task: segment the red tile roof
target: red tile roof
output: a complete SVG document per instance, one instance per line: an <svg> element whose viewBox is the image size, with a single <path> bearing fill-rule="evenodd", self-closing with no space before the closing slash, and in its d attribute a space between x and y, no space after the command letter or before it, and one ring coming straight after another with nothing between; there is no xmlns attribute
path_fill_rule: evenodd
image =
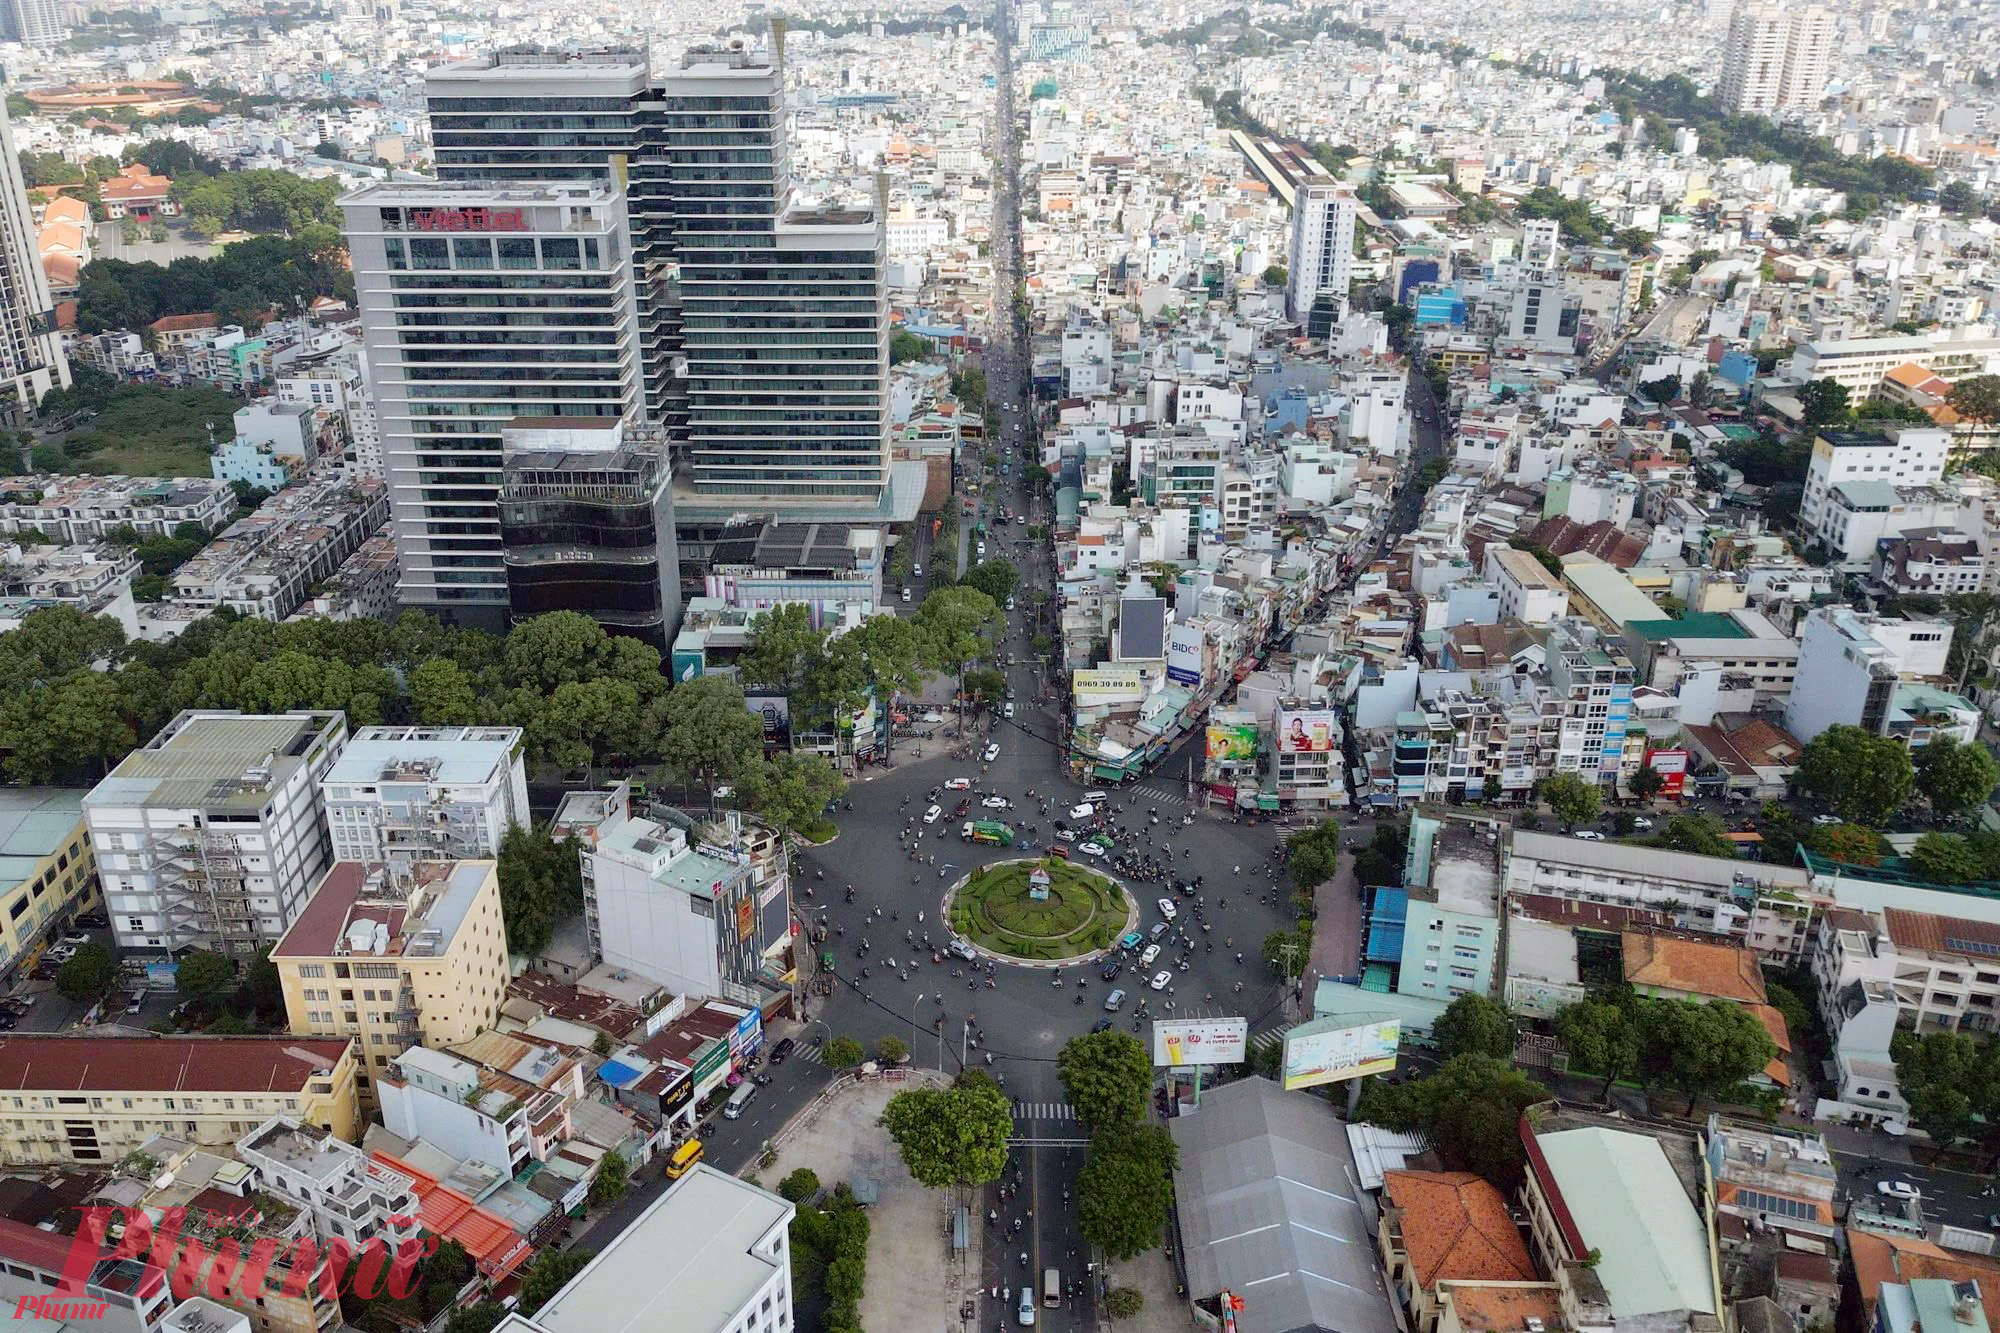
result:
<svg viewBox="0 0 2000 1333"><path fill-rule="evenodd" d="M522 1236L496 1214L477 1205L468 1195L439 1183L438 1179L385 1152L373 1152L374 1159L412 1179L412 1188L419 1198L423 1229L439 1237L457 1241L492 1282L520 1269L535 1252Z"/></svg>
<svg viewBox="0 0 2000 1333"><path fill-rule="evenodd" d="M330 1072L348 1050L348 1039L314 1039L279 1036L210 1037L206 1036L122 1038L11 1033L0 1037L0 1090L103 1092L298 1092L311 1078Z"/></svg>
<svg viewBox="0 0 2000 1333"><path fill-rule="evenodd" d="M1985 957L1992 956L1974 945L2000 951L2000 925L1888 907L1883 908L1883 920L1889 936L1899 949Z"/></svg>
<svg viewBox="0 0 2000 1333"><path fill-rule="evenodd" d="M1430 1289L1440 1280L1505 1281L1534 1281L1539 1277L1499 1190L1471 1172L1386 1171L1384 1190L1401 1213L1400 1228L1414 1281L1420 1288Z"/></svg>

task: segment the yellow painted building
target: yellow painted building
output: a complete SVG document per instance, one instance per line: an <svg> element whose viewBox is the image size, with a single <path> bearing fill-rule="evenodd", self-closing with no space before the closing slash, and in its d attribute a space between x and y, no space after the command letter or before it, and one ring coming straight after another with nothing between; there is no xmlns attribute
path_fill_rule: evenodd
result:
<svg viewBox="0 0 2000 1333"><path fill-rule="evenodd" d="M404 867L338 861L328 872L271 956L280 974L290 1029L299 1034L353 1038L359 1046L358 1092L364 1108L379 1105L374 1080L387 1072L393 1059L414 1044L440 1050L467 1041L496 1023L510 974L495 860L421 861Z"/></svg>
<svg viewBox="0 0 2000 1333"><path fill-rule="evenodd" d="M112 1166L159 1134L200 1147L229 1150L240 1137L275 1115L290 1115L352 1142L360 1132L355 1059L349 1042L287 1035L230 1037L119 1037L8 1033L0 1036L0 1159L15 1165L71 1162L84 1165Z"/></svg>
<svg viewBox="0 0 2000 1333"><path fill-rule="evenodd" d="M82 788L0 788L0 975L47 943L77 912L101 906L94 854L86 835Z"/></svg>

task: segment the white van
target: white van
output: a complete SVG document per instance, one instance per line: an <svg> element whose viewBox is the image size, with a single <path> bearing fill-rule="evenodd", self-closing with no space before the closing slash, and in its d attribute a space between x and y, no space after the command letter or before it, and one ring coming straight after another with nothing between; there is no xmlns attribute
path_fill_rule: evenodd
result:
<svg viewBox="0 0 2000 1333"><path fill-rule="evenodd" d="M724 1118L732 1120L740 1118L744 1110L757 1092L757 1084L746 1080L730 1096L723 1109Z"/></svg>

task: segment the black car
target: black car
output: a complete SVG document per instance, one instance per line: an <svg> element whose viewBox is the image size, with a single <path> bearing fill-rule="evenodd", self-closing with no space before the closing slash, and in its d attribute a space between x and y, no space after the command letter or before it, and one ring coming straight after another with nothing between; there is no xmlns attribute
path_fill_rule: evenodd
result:
<svg viewBox="0 0 2000 1333"><path fill-rule="evenodd" d="M1112 1025L1111 1020L1101 1018L1092 1025L1090 1032L1095 1033L1102 1032L1110 1029Z"/></svg>
<svg viewBox="0 0 2000 1333"><path fill-rule="evenodd" d="M103 913L87 912L78 915L75 919L75 925L84 928L105 929L109 927L108 917Z"/></svg>
<svg viewBox="0 0 2000 1333"><path fill-rule="evenodd" d="M1108 982L1116 979L1122 973L1122 964L1119 960L1113 959L1106 962L1100 972L1101 979Z"/></svg>
<svg viewBox="0 0 2000 1333"><path fill-rule="evenodd" d="M782 1062L795 1048L795 1040L791 1038L785 1038L776 1044L772 1049L769 1055L769 1063L775 1065Z"/></svg>

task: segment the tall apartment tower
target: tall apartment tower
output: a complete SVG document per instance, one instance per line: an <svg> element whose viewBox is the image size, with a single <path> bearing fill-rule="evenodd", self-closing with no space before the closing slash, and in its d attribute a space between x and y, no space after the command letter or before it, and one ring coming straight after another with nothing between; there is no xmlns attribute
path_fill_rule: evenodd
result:
<svg viewBox="0 0 2000 1333"><path fill-rule="evenodd" d="M56 46L67 37L70 28L64 23L57 0L0 0L0 40L14 41L30 47L44 48Z"/></svg>
<svg viewBox="0 0 2000 1333"><path fill-rule="evenodd" d="M509 593L498 505L505 465L502 432L515 418L636 419L641 409L641 350L625 196L609 181L570 180L510 183L376 184L341 199L355 282L399 561L399 601L455 622L502 630L509 620Z"/></svg>
<svg viewBox="0 0 2000 1333"><path fill-rule="evenodd" d="M15 142L4 109L0 109L0 416L19 422L52 388L68 386L71 381L68 363L54 328L54 305L43 266Z"/></svg>
<svg viewBox="0 0 2000 1333"><path fill-rule="evenodd" d="M1813 5L1793 8L1769 5L1739 7L1732 16L1725 45L1723 72L1717 95L1726 109L1735 114L1767 115L1785 106L1815 102L1824 86L1837 32L1835 17L1826 9Z"/></svg>
<svg viewBox="0 0 2000 1333"><path fill-rule="evenodd" d="M1287 310L1289 318L1305 325L1309 336L1324 337L1345 312L1350 281L1358 205L1356 198L1345 186L1322 182L1300 185L1294 203L1288 275Z"/></svg>
<svg viewBox="0 0 2000 1333"><path fill-rule="evenodd" d="M889 516L885 246L879 209L798 207L792 197L782 67L759 53L736 45L688 50L679 67L652 81L643 48L569 52L513 50L434 71L427 86L439 174L453 180L591 178L616 180L629 190L647 413L668 430L686 490L680 517L719 520L747 508L798 517L863 520Z"/></svg>

